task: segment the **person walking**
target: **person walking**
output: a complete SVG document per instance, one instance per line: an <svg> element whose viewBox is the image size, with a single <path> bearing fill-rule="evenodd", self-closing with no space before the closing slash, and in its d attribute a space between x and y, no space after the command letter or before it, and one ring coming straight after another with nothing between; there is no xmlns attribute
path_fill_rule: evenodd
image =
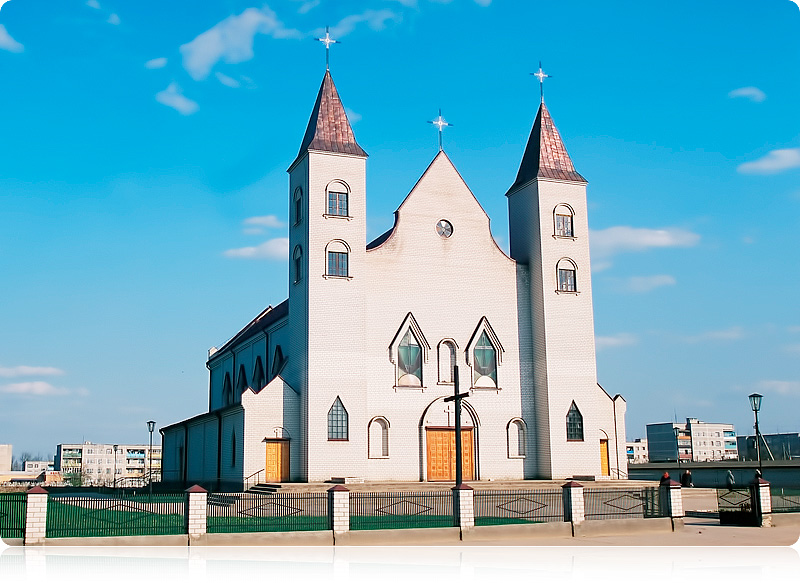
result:
<svg viewBox="0 0 800 583"><path fill-rule="evenodd" d="M729 490L732 490L735 484L735 479L731 470L729 469L727 473L726 480L726 484Z"/></svg>

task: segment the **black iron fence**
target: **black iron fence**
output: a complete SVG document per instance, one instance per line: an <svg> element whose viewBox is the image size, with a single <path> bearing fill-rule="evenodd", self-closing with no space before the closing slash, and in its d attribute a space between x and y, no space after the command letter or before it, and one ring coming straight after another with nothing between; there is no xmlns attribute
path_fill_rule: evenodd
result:
<svg viewBox="0 0 800 583"><path fill-rule="evenodd" d="M474 490L474 517L476 526L564 521L563 491L559 488L546 490Z"/></svg>
<svg viewBox="0 0 800 583"><path fill-rule="evenodd" d="M453 496L451 491L442 492L350 492L350 530L358 530L391 529L457 526L454 519Z"/></svg>
<svg viewBox="0 0 800 583"><path fill-rule="evenodd" d="M207 532L215 533L329 530L328 505L328 497L326 492L302 492L250 493L246 492L239 494L209 494L207 498Z"/></svg>
<svg viewBox="0 0 800 583"><path fill-rule="evenodd" d="M0 496L0 538L23 538L27 496L25 493L2 493Z"/></svg>
<svg viewBox="0 0 800 583"><path fill-rule="evenodd" d="M757 525L757 514L754 496L754 488L748 487L743 488L726 488L717 490L717 499L719 514L720 525Z"/></svg>
<svg viewBox="0 0 800 583"><path fill-rule="evenodd" d="M790 489L779 487L771 487L772 513L800 512L800 489Z"/></svg>
<svg viewBox="0 0 800 583"><path fill-rule="evenodd" d="M590 520L669 517L669 512L666 499L666 492L656 488L625 489L615 488L586 488L584 492L585 518Z"/></svg>
<svg viewBox="0 0 800 583"><path fill-rule="evenodd" d="M46 534L47 538L60 537L129 536L185 534L186 494L155 494L151 496L146 493L137 494L131 493L106 495L97 493L85 495L60 495L51 493L48 501L46 523Z"/></svg>

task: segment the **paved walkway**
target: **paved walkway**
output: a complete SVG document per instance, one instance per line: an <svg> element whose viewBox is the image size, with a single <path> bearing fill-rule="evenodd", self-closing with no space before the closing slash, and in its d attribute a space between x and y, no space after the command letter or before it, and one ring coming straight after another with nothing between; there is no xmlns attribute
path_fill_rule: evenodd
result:
<svg viewBox="0 0 800 583"><path fill-rule="evenodd" d="M454 482L374 482L370 481L362 483L342 484L351 491L358 492L437 491L445 491L454 488ZM511 480L507 481L464 481L475 490L520 490L543 489L560 489L568 480ZM629 488L656 487L660 484L656 481L636 480L602 480L581 482L585 488ZM336 484L329 482L313 482L309 483L280 483L279 492L319 492L328 490Z"/></svg>

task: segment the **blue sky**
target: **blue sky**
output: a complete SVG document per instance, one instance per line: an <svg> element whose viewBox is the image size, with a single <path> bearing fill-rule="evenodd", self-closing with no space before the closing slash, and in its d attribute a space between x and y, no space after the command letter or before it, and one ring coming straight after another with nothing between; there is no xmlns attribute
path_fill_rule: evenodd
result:
<svg viewBox="0 0 800 583"><path fill-rule="evenodd" d="M368 161L368 236L375 237L392 225L392 213L437 151L433 120L439 107L454 126L445 132L445 149L491 217L495 238L507 250L506 190L513 181L538 104L538 82L528 74L544 62L547 103L578 171L588 179L599 382L628 400L627 436L643 438L645 423L688 417L734 423L740 433L753 426L746 395L757 390L765 395L761 418L763 431L800 431L800 309L798 305L800 230L800 79L800 8L790 0L637 2L458 0L274 0L264 4L242 1L9 0L0 8L0 278L0 441L22 451L52 453L59 441L143 442L147 418L162 426L207 410L206 350L225 341L268 304L276 304L287 296L287 168L297 152L324 70L324 48L313 40L328 26L341 43L331 48L331 69Z"/></svg>

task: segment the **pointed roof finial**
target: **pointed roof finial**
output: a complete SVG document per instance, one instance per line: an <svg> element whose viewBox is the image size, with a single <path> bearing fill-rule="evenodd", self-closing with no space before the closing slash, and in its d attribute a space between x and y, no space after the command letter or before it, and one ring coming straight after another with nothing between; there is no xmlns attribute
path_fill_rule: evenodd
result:
<svg viewBox="0 0 800 583"><path fill-rule="evenodd" d="M326 52L326 70L329 70L329 50L331 44L341 43L341 41L338 41L331 38L329 32L329 26L326 26L326 32L325 37L321 38L316 38L315 40L319 41L325 44Z"/></svg>
<svg viewBox="0 0 800 583"><path fill-rule="evenodd" d="M539 60L539 68L537 72L531 74L539 79L540 85L540 94L541 102L544 103L543 94L543 82L545 78L549 78L552 76L545 74L542 68L542 64Z"/></svg>
<svg viewBox="0 0 800 583"><path fill-rule="evenodd" d="M443 127L449 127L453 126L453 124L446 122L442 116L441 109L439 107L439 113L438 117L434 120L428 122L438 127L438 141L439 151L442 151L443 149L442 137Z"/></svg>

